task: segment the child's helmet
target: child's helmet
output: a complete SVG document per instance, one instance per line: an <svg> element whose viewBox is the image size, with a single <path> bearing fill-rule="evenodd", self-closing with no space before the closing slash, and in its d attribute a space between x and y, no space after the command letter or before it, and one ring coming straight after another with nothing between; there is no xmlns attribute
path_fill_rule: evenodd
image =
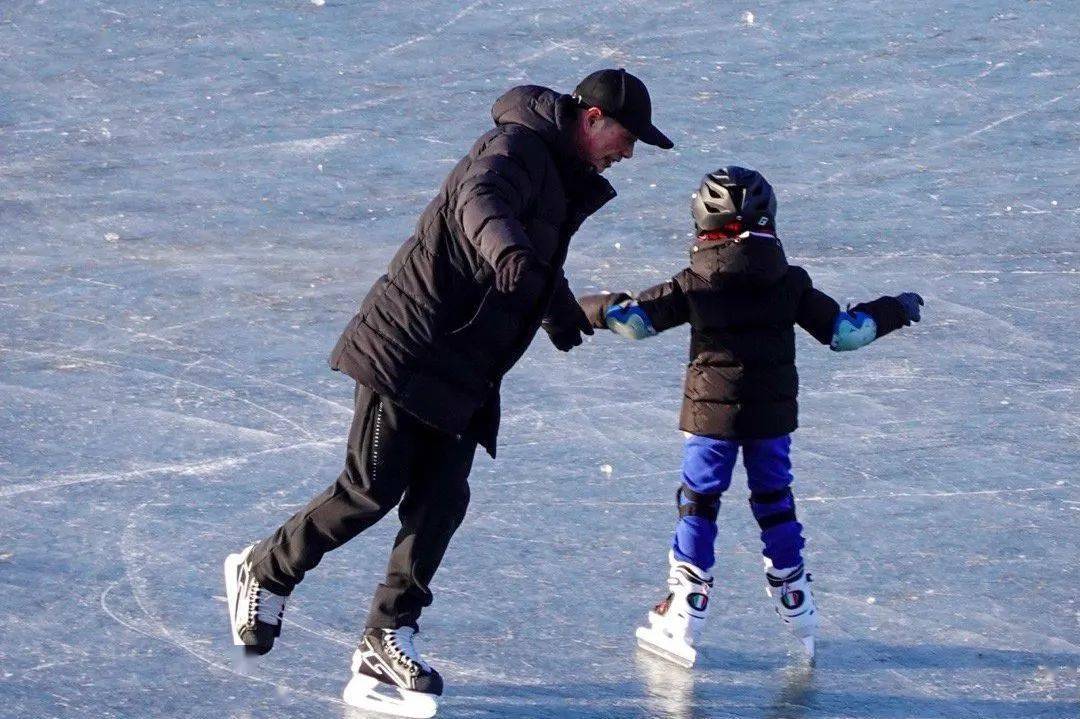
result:
<svg viewBox="0 0 1080 719"><path fill-rule="evenodd" d="M728 166L708 174L703 178L698 191L692 196L691 211L698 232L706 231L727 230L737 227L739 232L746 230L760 230L775 232L776 199L771 186L760 173L753 170L736 166Z"/></svg>

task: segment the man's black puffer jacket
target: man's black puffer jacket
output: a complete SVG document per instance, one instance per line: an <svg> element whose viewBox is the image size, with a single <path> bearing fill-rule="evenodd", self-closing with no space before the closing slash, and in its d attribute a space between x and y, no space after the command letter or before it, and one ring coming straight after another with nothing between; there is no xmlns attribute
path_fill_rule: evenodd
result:
<svg viewBox="0 0 1080 719"><path fill-rule="evenodd" d="M641 292L636 300L658 332L688 322L691 326L690 357L685 379L679 428L694 434L725 439L746 439L776 437L792 432L797 426L798 375L795 360L794 324L798 324L823 344L830 344L840 307L831 297L814 288L805 269L788 264L780 241L768 234L747 233L737 238L697 242L692 249L690 266L668 281ZM868 313L877 325L878 338L906 324L902 307L894 297L883 297L850 309ZM595 295L581 298L582 306L594 327L604 327L604 309L628 295Z"/></svg>
<svg viewBox="0 0 1080 719"><path fill-rule="evenodd" d="M520 86L505 93L492 107L496 127L481 137L453 170L422 214L414 235L398 250L387 271L375 284L332 351L329 363L436 428L452 434L470 433L494 456L499 419L499 390L501 379L525 351L543 320L548 328L575 324L576 302L562 273L570 239L585 219L616 195L609 183L580 163L571 140L576 117L575 102L568 96L537 86ZM522 300L495 291L493 267L503 253L517 247L528 247L543 266L544 282L540 294Z"/></svg>

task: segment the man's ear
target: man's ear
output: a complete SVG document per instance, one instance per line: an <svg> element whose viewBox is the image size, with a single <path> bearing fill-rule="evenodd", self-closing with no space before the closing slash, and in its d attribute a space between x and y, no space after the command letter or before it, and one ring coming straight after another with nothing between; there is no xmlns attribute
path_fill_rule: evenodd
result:
<svg viewBox="0 0 1080 719"><path fill-rule="evenodd" d="M602 109L595 107L589 107L582 115L583 128L587 129L591 128L597 124L604 115Z"/></svg>

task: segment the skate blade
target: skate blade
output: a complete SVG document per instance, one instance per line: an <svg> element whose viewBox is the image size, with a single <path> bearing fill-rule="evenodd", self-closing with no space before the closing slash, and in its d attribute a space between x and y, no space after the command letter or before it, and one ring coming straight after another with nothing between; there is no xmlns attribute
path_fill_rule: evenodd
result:
<svg viewBox="0 0 1080 719"><path fill-rule="evenodd" d="M692 668L697 659L697 651L693 647L666 636L648 627L639 627L636 631L637 645L643 650L687 669Z"/></svg>
<svg viewBox="0 0 1080 719"><path fill-rule="evenodd" d="M427 719L435 716L438 706L436 698L432 695L401 688L361 674L354 674L342 693L343 700L349 705L359 709L412 719Z"/></svg>
<svg viewBox="0 0 1080 719"><path fill-rule="evenodd" d="M807 659L810 664L814 664L816 653L816 645L814 636L801 638L801 639Z"/></svg>
<svg viewBox="0 0 1080 719"><path fill-rule="evenodd" d="M238 568L243 559L242 553L235 553L227 556L224 562L224 574L226 589L226 607L229 617L230 628L234 646L245 646L238 633L235 620L234 609L236 605L239 590L238 581Z"/></svg>

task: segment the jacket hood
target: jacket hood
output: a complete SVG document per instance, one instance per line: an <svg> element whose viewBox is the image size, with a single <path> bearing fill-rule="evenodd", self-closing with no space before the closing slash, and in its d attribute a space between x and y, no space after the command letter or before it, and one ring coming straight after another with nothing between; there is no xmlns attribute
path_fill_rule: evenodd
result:
<svg viewBox="0 0 1080 719"><path fill-rule="evenodd" d="M587 217L617 194L609 183L581 160L573 143L573 130L576 117L576 102L569 96L545 87L533 85L524 85L512 88L496 100L492 108L492 118L497 126L512 124L521 125L540 135L551 149L569 193L575 196L583 207Z"/></svg>
<svg viewBox="0 0 1080 719"><path fill-rule="evenodd" d="M575 103L571 97L541 86L524 85L512 88L497 99L492 108L491 114L496 125L519 124L537 133L553 148L561 163L576 165L578 170L584 168L573 145L572 137Z"/></svg>
<svg viewBox="0 0 1080 719"><path fill-rule="evenodd" d="M697 241L691 249L691 269L697 274L708 279L712 285L718 288L757 288L770 286L780 280L787 273L788 265L781 242L774 236L761 233L746 232L737 237L723 240Z"/></svg>

